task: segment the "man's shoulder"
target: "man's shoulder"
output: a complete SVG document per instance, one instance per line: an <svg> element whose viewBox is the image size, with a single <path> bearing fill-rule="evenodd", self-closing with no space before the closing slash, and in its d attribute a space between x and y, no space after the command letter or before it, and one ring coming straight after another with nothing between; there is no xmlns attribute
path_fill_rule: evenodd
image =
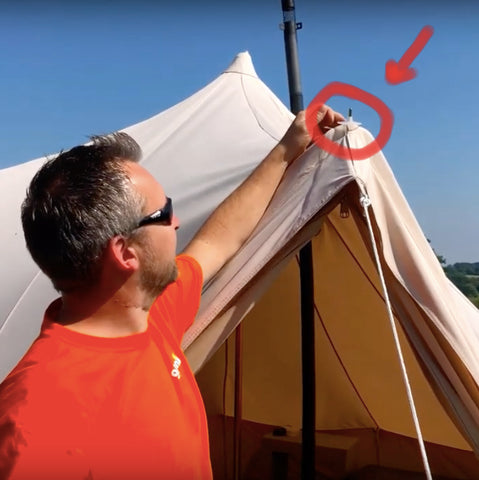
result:
<svg viewBox="0 0 479 480"><path fill-rule="evenodd" d="M176 257L176 263L178 268L179 274L179 278L182 273L190 272L196 276L198 276L202 279L202 270L200 265L198 261L193 257L189 255L182 253Z"/></svg>
<svg viewBox="0 0 479 480"><path fill-rule="evenodd" d="M176 261L178 269L178 276L175 282L167 287L165 291L155 300L150 310L150 321L160 328L167 325L173 330L179 343L185 331L192 324L199 307L200 300L203 281L203 277L201 267L193 257L183 254L176 257Z"/></svg>
<svg viewBox="0 0 479 480"><path fill-rule="evenodd" d="M0 405L2 406L6 403L17 403L23 399L28 395L29 399L35 393L43 394L51 385L55 376L53 370L54 362L49 362L48 359L42 357L39 353L38 345L35 342L25 355L0 385Z"/></svg>
<svg viewBox="0 0 479 480"><path fill-rule="evenodd" d="M48 414L45 408L52 407L55 402L55 395L51 388L51 383L46 376L39 373L44 371L43 365L38 364L32 365L28 365L28 360L22 360L0 385L0 430L22 428L22 426L30 426L32 419L36 419L43 415Z"/></svg>
<svg viewBox="0 0 479 480"><path fill-rule="evenodd" d="M155 303L163 304L169 304L171 309L171 304L175 304L178 302L182 303L182 297L188 298L196 292L201 293L203 279L201 267L197 261L192 257L184 254L181 254L176 257L176 263L178 272L176 280L168 286L158 298Z"/></svg>
<svg viewBox="0 0 479 480"><path fill-rule="evenodd" d="M0 385L0 410L11 405L19 405L23 402L30 401L37 398L49 398L53 399L55 392L61 383L61 377L66 375L64 367L65 361L64 356L55 343L48 338L44 338L40 335L34 342L24 356Z"/></svg>

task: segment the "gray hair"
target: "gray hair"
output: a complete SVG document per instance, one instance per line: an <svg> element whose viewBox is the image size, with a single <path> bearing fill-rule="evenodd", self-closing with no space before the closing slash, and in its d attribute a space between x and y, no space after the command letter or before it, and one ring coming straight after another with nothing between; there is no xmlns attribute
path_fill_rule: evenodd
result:
<svg viewBox="0 0 479 480"><path fill-rule="evenodd" d="M129 235L142 215L144 200L134 189L125 169L125 161L138 162L141 157L141 148L127 133L115 133L108 135L91 137L92 143L72 148L47 161L36 174L32 180L23 203L21 215L26 244L35 262L52 281L57 290L66 291L94 284L97 279L102 257L109 240L116 235Z"/></svg>

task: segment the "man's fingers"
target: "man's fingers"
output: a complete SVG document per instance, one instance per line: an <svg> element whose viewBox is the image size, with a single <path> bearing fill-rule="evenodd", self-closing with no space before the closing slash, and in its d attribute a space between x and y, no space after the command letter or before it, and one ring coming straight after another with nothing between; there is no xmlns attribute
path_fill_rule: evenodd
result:
<svg viewBox="0 0 479 480"><path fill-rule="evenodd" d="M317 115L317 119L318 125L323 132L337 125L339 121L343 121L344 117L340 113L336 112L326 105L322 105L319 109Z"/></svg>
<svg viewBox="0 0 479 480"><path fill-rule="evenodd" d="M335 124L338 124L338 122L343 121L345 121L345 117L341 114L339 112L333 111L334 115L334 120Z"/></svg>
<svg viewBox="0 0 479 480"><path fill-rule="evenodd" d="M326 105L321 105L317 113L317 123L320 124L322 123L328 111L329 107Z"/></svg>

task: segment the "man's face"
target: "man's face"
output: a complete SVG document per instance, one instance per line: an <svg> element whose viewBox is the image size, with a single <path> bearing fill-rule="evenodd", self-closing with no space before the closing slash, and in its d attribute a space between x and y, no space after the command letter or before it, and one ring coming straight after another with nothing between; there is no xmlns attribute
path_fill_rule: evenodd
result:
<svg viewBox="0 0 479 480"><path fill-rule="evenodd" d="M156 297L171 283L175 281L177 276L176 257L176 231L179 226L179 220L173 215L171 225L153 224L140 227L135 243L140 261L140 268L139 275L140 287L147 295L145 308L149 308ZM165 206L167 200L163 189L149 172L136 163L127 162L127 172L135 188L145 199L144 214L148 215Z"/></svg>

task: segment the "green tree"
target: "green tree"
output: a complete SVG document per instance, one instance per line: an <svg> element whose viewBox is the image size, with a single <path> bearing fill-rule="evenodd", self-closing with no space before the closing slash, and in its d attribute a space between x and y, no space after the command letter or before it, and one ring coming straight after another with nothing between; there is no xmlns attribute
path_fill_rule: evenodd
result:
<svg viewBox="0 0 479 480"><path fill-rule="evenodd" d="M469 298L473 298L479 296L479 292L476 287L473 281L465 274L460 271L448 270L445 269L446 275L456 286L463 294Z"/></svg>
<svg viewBox="0 0 479 480"><path fill-rule="evenodd" d="M440 255L433 249L434 252L446 275L463 294L479 309L479 262L470 263L466 262L459 262L449 266L444 256ZM431 243L429 239L427 239L429 243Z"/></svg>

